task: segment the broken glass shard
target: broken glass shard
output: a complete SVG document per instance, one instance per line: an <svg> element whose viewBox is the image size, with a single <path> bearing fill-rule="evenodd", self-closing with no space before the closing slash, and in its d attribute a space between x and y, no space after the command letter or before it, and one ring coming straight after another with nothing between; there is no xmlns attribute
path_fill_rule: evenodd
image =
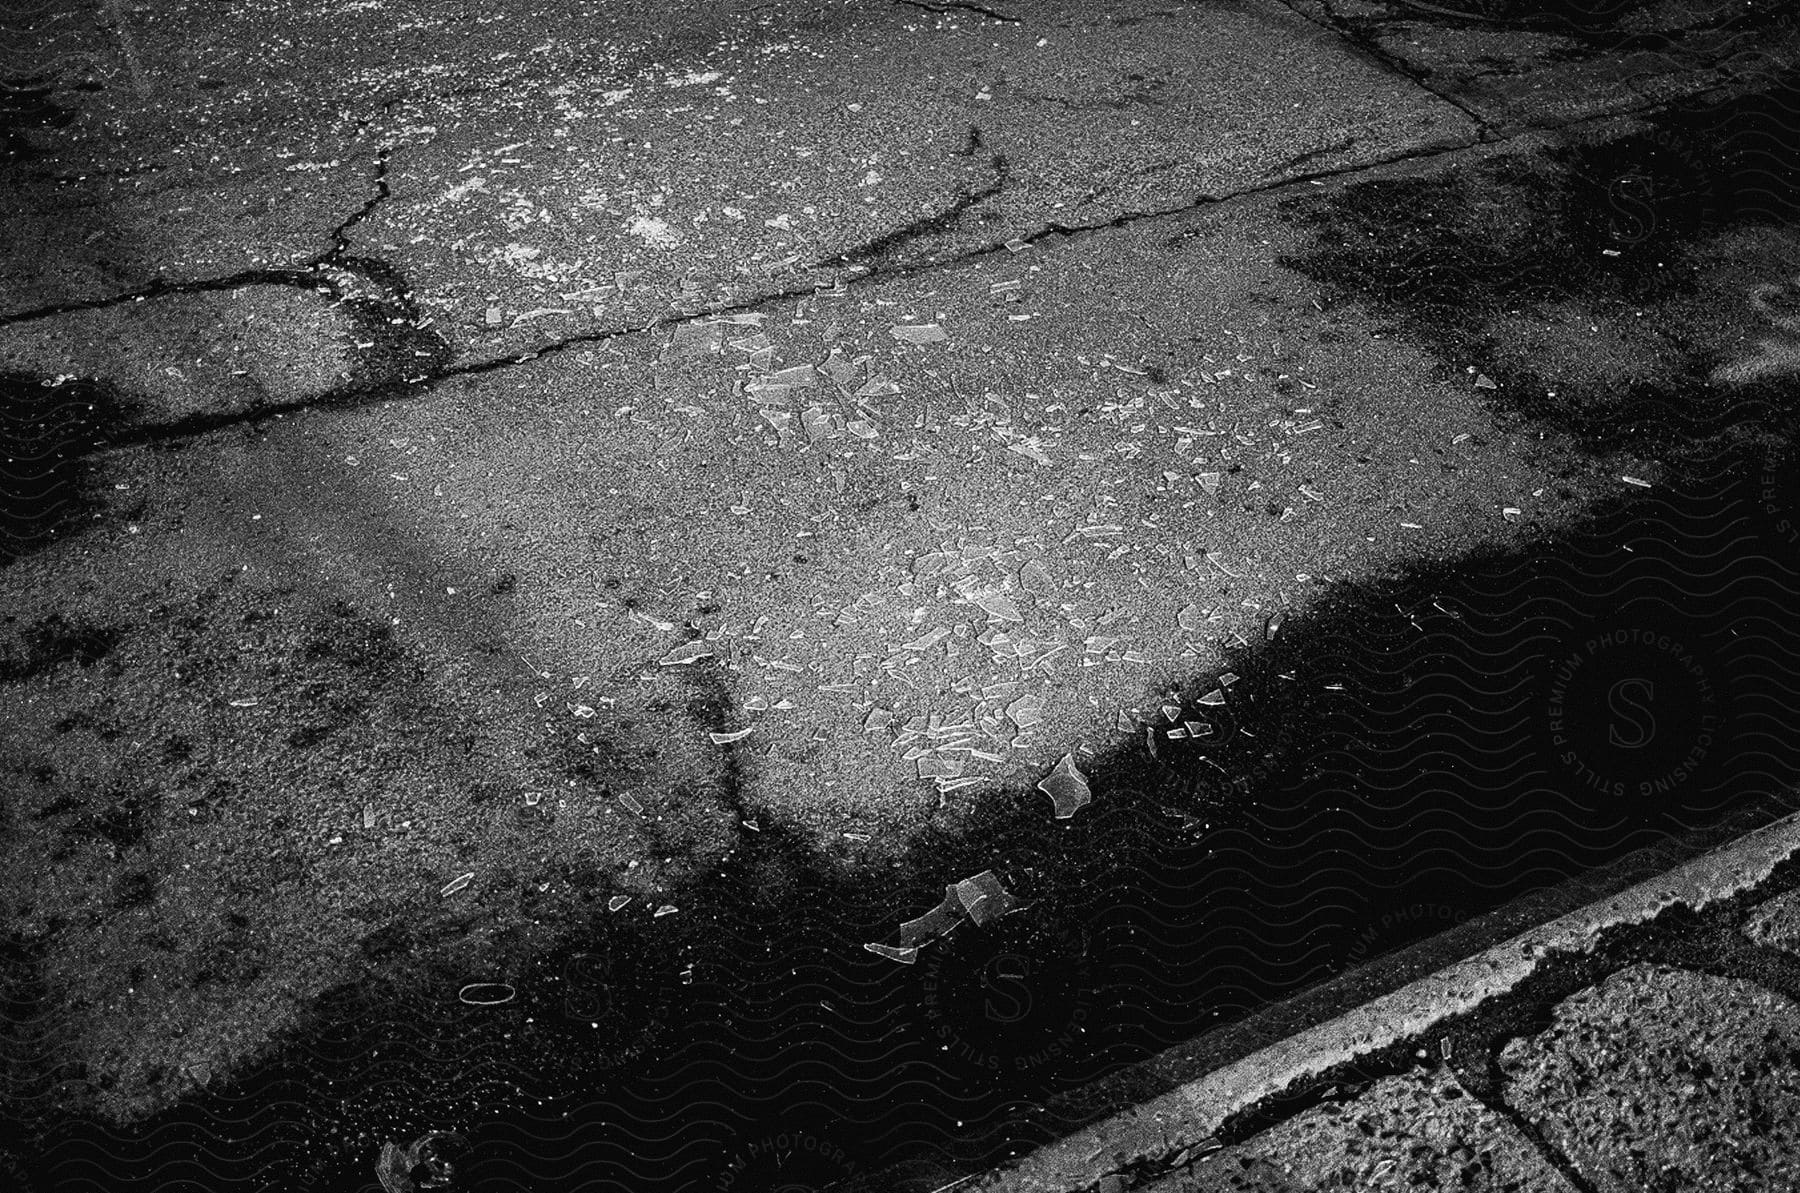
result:
<svg viewBox="0 0 1800 1193"><path fill-rule="evenodd" d="M699 659L712 656L714 651L702 640L694 640L676 648L660 660L661 666L675 666L691 664Z"/></svg>
<svg viewBox="0 0 1800 1193"><path fill-rule="evenodd" d="M1037 724L1041 721L1042 698L1034 694L1025 694L1006 707L1005 711L1008 718L1012 720L1017 727L1023 729Z"/></svg>
<svg viewBox="0 0 1800 1193"><path fill-rule="evenodd" d="M975 594L971 600L992 617L1002 621L1023 622L1023 617L1015 604L1007 594L994 591Z"/></svg>
<svg viewBox="0 0 1800 1193"><path fill-rule="evenodd" d="M1055 594L1054 584L1041 562L1034 560L1025 565L1019 572L1020 584L1023 589L1034 596L1047 598Z"/></svg>
<svg viewBox="0 0 1800 1193"><path fill-rule="evenodd" d="M879 943L865 943L863 948L877 955L904 964L914 964L917 958L918 950L917 946L901 948Z"/></svg>
<svg viewBox="0 0 1800 1193"><path fill-rule="evenodd" d="M1036 786L1052 798L1055 807L1054 816L1059 819L1071 818L1080 808L1090 802L1092 797L1088 783L1076 764L1072 753L1065 755L1046 778Z"/></svg>
<svg viewBox="0 0 1800 1193"><path fill-rule="evenodd" d="M907 343L920 344L946 341L949 337L946 331L936 323L910 324L896 325L891 328L891 333L896 340Z"/></svg>
<svg viewBox="0 0 1800 1193"><path fill-rule="evenodd" d="M883 374L877 374L857 389L855 396L859 398L871 398L898 395L901 391L900 386Z"/></svg>
<svg viewBox="0 0 1800 1193"><path fill-rule="evenodd" d="M1015 901L992 870L987 870L957 883L954 888L964 910L979 928L1003 916L1015 906Z"/></svg>
<svg viewBox="0 0 1800 1193"><path fill-rule="evenodd" d="M941 626L935 628L924 635L908 643L903 644L900 649L914 651L923 651L931 648L950 636L951 630Z"/></svg>
<svg viewBox="0 0 1800 1193"><path fill-rule="evenodd" d="M936 575L961 559L957 554L946 552L935 552L916 558L913 564L914 574L923 577Z"/></svg>
<svg viewBox="0 0 1800 1193"><path fill-rule="evenodd" d="M725 733L711 732L709 736L713 743L721 745L728 744L742 740L750 735L754 730L754 725L738 731Z"/></svg>
<svg viewBox="0 0 1800 1193"><path fill-rule="evenodd" d="M726 338L725 326L708 320L700 320L679 325L675 330L670 343L664 354L664 359L670 360L705 356L722 352Z"/></svg>
<svg viewBox="0 0 1800 1193"><path fill-rule="evenodd" d="M765 385L799 387L814 387L818 381L818 374L810 364L803 364L774 372L760 379L760 383Z"/></svg>
<svg viewBox="0 0 1800 1193"><path fill-rule="evenodd" d="M944 900L931 911L922 916L901 924L899 931L903 947L914 947L933 940L954 928L962 916L962 904L957 894L956 886L946 886Z"/></svg>

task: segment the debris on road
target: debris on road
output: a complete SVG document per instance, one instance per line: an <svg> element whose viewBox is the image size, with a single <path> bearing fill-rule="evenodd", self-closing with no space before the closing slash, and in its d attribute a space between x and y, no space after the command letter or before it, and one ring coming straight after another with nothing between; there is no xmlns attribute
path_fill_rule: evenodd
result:
<svg viewBox="0 0 1800 1193"><path fill-rule="evenodd" d="M1075 763L1074 757L1072 753L1065 755L1048 776L1036 786L1051 797L1055 806L1054 816L1059 819L1069 819L1082 807L1091 801L1091 790L1084 776Z"/></svg>
<svg viewBox="0 0 1800 1193"><path fill-rule="evenodd" d="M956 883L953 888L963 909L978 927L983 927L1006 914L1015 907L1015 901L991 869Z"/></svg>
<svg viewBox="0 0 1800 1193"><path fill-rule="evenodd" d="M659 660L661 666L677 666L690 664L700 659L712 656L714 653L710 646L703 640L696 639L677 648Z"/></svg>
<svg viewBox="0 0 1800 1193"><path fill-rule="evenodd" d="M957 893L956 886L946 886L944 900L930 912L901 924L900 933L903 946L912 947L926 943L954 929L963 916L962 903Z"/></svg>
<svg viewBox="0 0 1800 1193"><path fill-rule="evenodd" d="M949 337L946 331L936 323L926 324L906 324L896 325L891 328L891 333L895 339L905 343L921 344L947 341Z"/></svg>
<svg viewBox="0 0 1800 1193"><path fill-rule="evenodd" d="M440 897L448 897L458 893L467 887L475 876L473 872L465 872L446 884L440 891Z"/></svg>

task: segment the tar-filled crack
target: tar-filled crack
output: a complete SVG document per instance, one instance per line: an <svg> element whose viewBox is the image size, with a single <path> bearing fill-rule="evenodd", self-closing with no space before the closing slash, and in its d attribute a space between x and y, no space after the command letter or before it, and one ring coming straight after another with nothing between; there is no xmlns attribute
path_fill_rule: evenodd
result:
<svg viewBox="0 0 1800 1193"><path fill-rule="evenodd" d="M989 158L994 174L993 180L977 190L962 192L944 211L914 220L856 247L813 263L811 268L823 268L835 265L855 264L892 257L896 251L911 242L952 230L968 210L1000 193L1006 186L1010 173L1009 162L1003 154L995 153ZM979 142L979 130L971 127L971 145Z"/></svg>
<svg viewBox="0 0 1800 1193"><path fill-rule="evenodd" d="M930 3L925 0L895 0L899 4L939 14L947 14L959 11L970 12L998 22L1018 24L1023 23L1021 18L997 12L984 6L962 0L947 0L943 3Z"/></svg>

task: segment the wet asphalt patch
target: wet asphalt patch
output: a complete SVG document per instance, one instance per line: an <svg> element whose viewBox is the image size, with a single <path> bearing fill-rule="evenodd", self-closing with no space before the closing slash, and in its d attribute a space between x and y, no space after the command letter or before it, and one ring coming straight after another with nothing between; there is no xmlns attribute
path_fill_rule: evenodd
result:
<svg viewBox="0 0 1800 1193"><path fill-rule="evenodd" d="M1700 266L1721 236L1746 229L1791 226L1800 212L1800 150L1791 134L1792 114L1800 104L1800 81L1790 75L1750 95L1676 105L1631 131L1572 136L1534 149L1506 149L1446 170L1346 182L1324 193L1284 201L1283 214L1310 235L1310 244L1282 262L1319 283L1329 304L1356 303L1437 356L1447 373L1481 378L1494 408L1521 424L1562 433L1589 452L1645 451L1679 458L1716 451L1720 440L1754 436L1772 420L1785 425L1800 409L1789 373L1723 388L1716 383L1723 348L1694 333L1682 304L1696 296ZM1520 320L1572 319L1576 311L1626 342L1619 352L1653 361L1594 376L1570 365L1597 350L1571 338L1553 360L1520 357L1511 341Z"/></svg>
<svg viewBox="0 0 1800 1193"><path fill-rule="evenodd" d="M379 1145L454 1127L470 1144L454 1188L520 1180L555 1188L629 1173L635 1187L779 1188L786 1179L853 1179L909 1161L896 1186L924 1190L1062 1132L1052 1096L1567 875L1715 822L1792 784L1800 765L1780 704L1800 673L1800 629L1791 622L1800 551L1754 471L1726 460L1708 480L1628 496L1554 542L1411 570L1339 589L1320 607L1237 649L1225 672L1167 694L1170 710L1109 755L1083 764L1095 799L1071 820L1053 820L1045 794L1030 787L991 795L965 833L927 833L892 870L855 874L816 855L808 834L762 812L715 871L674 895L681 914L655 918L642 903L616 911L604 880L572 874L588 912L560 949L475 978L421 961L413 974L351 983L321 1002L309 1029L267 1064L130 1132L70 1122L49 1129L28 1168L42 1189L100 1153L119 1176L174 1138L195 1143L212 1189L271 1180L317 1188L367 1181ZM983 928L966 922L902 965L860 949L939 903L946 885L991 869L1020 907ZM503 1006L463 1005L455 992L478 977L517 990ZM705 724L725 706L700 680L690 713ZM213 1114L244 1121L229 1141L208 1132ZM392 948L411 951L436 930L427 922Z"/></svg>

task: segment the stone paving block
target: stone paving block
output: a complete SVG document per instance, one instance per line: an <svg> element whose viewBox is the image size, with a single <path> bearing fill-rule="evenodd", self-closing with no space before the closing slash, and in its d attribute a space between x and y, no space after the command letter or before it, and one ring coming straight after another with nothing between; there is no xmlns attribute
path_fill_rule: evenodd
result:
<svg viewBox="0 0 1800 1193"><path fill-rule="evenodd" d="M1753 983L1640 964L1562 1002L1545 1032L1509 1043L1500 1056L1509 1103L1527 1116L1601 1193L1650 1193L1709 1190L1754 1193L1800 1189L1800 1006Z"/></svg>
<svg viewBox="0 0 1800 1193"><path fill-rule="evenodd" d="M1474 1100L1442 1072L1386 1078L1349 1101L1316 1106L1241 1144L1218 1152L1152 1186L1159 1193L1312 1193L1442 1188L1487 1193L1565 1193L1572 1187L1508 1123Z"/></svg>
<svg viewBox="0 0 1800 1193"><path fill-rule="evenodd" d="M1745 925L1745 934L1758 943L1800 954L1800 889L1774 898L1761 905L1751 916Z"/></svg>

